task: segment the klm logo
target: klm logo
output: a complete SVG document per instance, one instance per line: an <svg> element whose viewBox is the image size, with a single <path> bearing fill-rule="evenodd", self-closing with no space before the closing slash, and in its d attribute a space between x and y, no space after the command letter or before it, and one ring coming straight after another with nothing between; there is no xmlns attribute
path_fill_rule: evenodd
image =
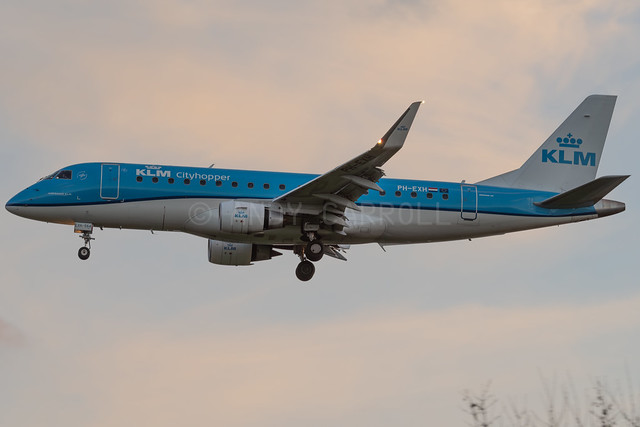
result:
<svg viewBox="0 0 640 427"><path fill-rule="evenodd" d="M575 165L586 166L591 166L595 167L596 163L596 153L590 152L585 153L580 150L583 140L580 138L574 138L570 132L565 138L558 137L556 140L560 149L554 149L550 150L546 149L542 149L542 163L551 163ZM571 150L565 150L565 148L569 148Z"/></svg>
<svg viewBox="0 0 640 427"><path fill-rule="evenodd" d="M234 214L234 219L236 220L240 220L240 221L248 219L249 215L247 211L243 209L237 209L235 213Z"/></svg>
<svg viewBox="0 0 640 427"><path fill-rule="evenodd" d="M159 177L170 177L171 175L170 170L163 171L161 166L145 166L145 169L136 169L136 175L140 176Z"/></svg>

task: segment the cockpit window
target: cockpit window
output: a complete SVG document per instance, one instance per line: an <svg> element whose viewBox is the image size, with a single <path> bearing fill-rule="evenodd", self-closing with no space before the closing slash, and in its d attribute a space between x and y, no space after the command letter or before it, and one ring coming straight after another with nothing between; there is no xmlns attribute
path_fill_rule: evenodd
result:
<svg viewBox="0 0 640 427"><path fill-rule="evenodd" d="M55 179L71 179L72 177L72 171L70 170L62 170L56 174Z"/></svg>
<svg viewBox="0 0 640 427"><path fill-rule="evenodd" d="M72 171L70 170L60 170L55 172L40 179L40 181L44 180L57 179L72 179Z"/></svg>
<svg viewBox="0 0 640 427"><path fill-rule="evenodd" d="M53 179L54 177L58 172L57 171L40 179L40 181L45 180Z"/></svg>

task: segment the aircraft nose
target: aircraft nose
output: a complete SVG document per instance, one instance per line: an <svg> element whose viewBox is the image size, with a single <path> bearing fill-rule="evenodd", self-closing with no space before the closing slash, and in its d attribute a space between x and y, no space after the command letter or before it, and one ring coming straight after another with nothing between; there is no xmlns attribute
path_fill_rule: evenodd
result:
<svg viewBox="0 0 640 427"><path fill-rule="evenodd" d="M17 213L19 209L20 200L17 195L13 197L6 203L7 204L5 206L6 210L13 214Z"/></svg>
<svg viewBox="0 0 640 427"><path fill-rule="evenodd" d="M29 202L33 199L32 195L28 194L30 189L27 189L20 192L13 197L7 202L5 206L6 210L13 214L19 215L22 207L28 206Z"/></svg>

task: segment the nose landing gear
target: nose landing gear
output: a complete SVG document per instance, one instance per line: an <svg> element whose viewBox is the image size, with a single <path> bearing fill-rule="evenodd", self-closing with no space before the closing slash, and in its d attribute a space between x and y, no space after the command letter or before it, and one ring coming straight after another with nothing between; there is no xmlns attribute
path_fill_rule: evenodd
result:
<svg viewBox="0 0 640 427"><path fill-rule="evenodd" d="M90 241L96 239L91 237L91 234L93 230L93 225L89 223L75 223L74 232L81 233L80 237L84 240L84 246L78 250L78 257L82 260L87 260L90 255Z"/></svg>

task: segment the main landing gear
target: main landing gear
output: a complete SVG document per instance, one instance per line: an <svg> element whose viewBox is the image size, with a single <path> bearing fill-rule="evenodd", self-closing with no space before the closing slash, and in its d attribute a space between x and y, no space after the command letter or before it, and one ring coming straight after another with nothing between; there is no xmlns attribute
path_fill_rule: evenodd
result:
<svg viewBox="0 0 640 427"><path fill-rule="evenodd" d="M74 232L81 233L80 237L84 240L84 246L78 250L78 257L82 260L87 260L90 256L90 241L96 239L91 237L91 234L93 230L93 225L88 223L76 223L74 228Z"/></svg>
<svg viewBox="0 0 640 427"><path fill-rule="evenodd" d="M299 280L304 281L309 281L313 276L315 272L315 267L312 261L315 262L319 261L324 255L324 246L318 239L312 239L307 243L306 247L299 246L296 250L296 252L299 256L301 261L296 268L296 275Z"/></svg>
<svg viewBox="0 0 640 427"><path fill-rule="evenodd" d="M322 244L319 240L311 240L307 245L305 250L305 254L307 258L311 261L316 262L320 260L323 256L324 252L324 248Z"/></svg>
<svg viewBox="0 0 640 427"><path fill-rule="evenodd" d="M308 260L302 260L298 265L296 269L296 275L298 279L302 281L306 281L310 280L313 276L315 272L315 267L313 263Z"/></svg>

